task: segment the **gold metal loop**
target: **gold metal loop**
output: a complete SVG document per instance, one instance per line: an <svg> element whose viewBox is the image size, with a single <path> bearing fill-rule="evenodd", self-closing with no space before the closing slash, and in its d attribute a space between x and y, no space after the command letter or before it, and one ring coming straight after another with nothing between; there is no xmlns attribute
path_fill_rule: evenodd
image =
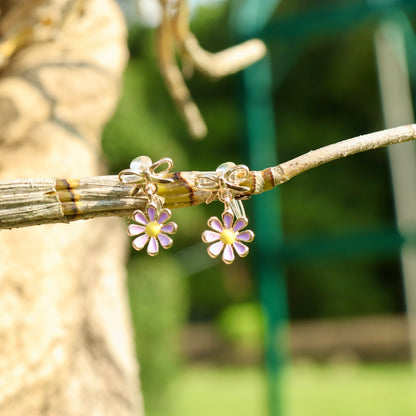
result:
<svg viewBox="0 0 416 416"><path fill-rule="evenodd" d="M241 205L241 209L231 207L231 203L235 197L238 197L238 193L249 191L250 187L242 186L241 183L249 177L249 168L244 165L236 165L232 162L226 162L218 166L215 173L201 173L196 177L195 184L198 190L209 192L211 193L206 203L211 203L216 197L227 206L231 208L236 215L238 211L245 212Z"/></svg>
<svg viewBox="0 0 416 416"><path fill-rule="evenodd" d="M173 167L173 163L172 159L168 158L162 158L151 165L148 169L150 173L150 178L154 180L158 180L159 182L166 183L173 182L173 179L167 178L165 178L165 177ZM168 166L163 170L157 173L156 171L159 167L164 165L165 164Z"/></svg>
<svg viewBox="0 0 416 416"><path fill-rule="evenodd" d="M152 163L151 159L146 156L140 156L132 161L129 169L122 170L118 175L119 179L122 183L129 184L144 185L152 182L163 183L168 183L173 182L173 179L165 177L173 167L173 161L169 158L164 158ZM156 172L157 169L165 164L168 166L160 172Z"/></svg>
<svg viewBox="0 0 416 416"><path fill-rule="evenodd" d="M227 186L231 189L241 192L245 192L249 190L249 187L243 186L239 184L247 179L249 175L249 168L245 165L238 165L233 167L224 173L224 179Z"/></svg>
<svg viewBox="0 0 416 416"><path fill-rule="evenodd" d="M119 181L125 184L139 184L137 185L144 184L146 181L143 172L139 172L131 169L125 169L121 171L120 171L118 175Z"/></svg>
<svg viewBox="0 0 416 416"><path fill-rule="evenodd" d="M149 182L151 183L147 183L144 188L144 192L150 197L157 193L158 187L154 182Z"/></svg>

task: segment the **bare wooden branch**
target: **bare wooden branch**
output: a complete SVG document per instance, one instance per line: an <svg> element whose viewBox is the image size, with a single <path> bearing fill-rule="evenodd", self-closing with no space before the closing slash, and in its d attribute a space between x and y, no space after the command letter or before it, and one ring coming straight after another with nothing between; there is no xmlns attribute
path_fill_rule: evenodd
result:
<svg viewBox="0 0 416 416"><path fill-rule="evenodd" d="M198 70L207 76L214 78L220 78L240 71L265 56L266 52L266 46L260 39L252 39L224 50L217 53L211 53L203 49L200 45L196 37L189 33L187 37L183 39L183 44L184 49L188 55L190 60Z"/></svg>
<svg viewBox="0 0 416 416"><path fill-rule="evenodd" d="M416 124L411 124L364 135L353 138L329 145L307 153L277 166L271 169L276 180L276 185L285 182L297 175L313 168L337 159L365 151L409 141L416 139Z"/></svg>
<svg viewBox="0 0 416 416"><path fill-rule="evenodd" d="M102 176L100 177L90 177L79 179L19 179L11 181L0 181L0 228L12 228L51 223L68 223L75 220L106 216L128 216L136 208L144 206L146 200L143 195L131 196L132 188L121 183L116 176Z"/></svg>
<svg viewBox="0 0 416 416"><path fill-rule="evenodd" d="M158 52L160 69L169 92L179 112L183 118L191 135L199 140L207 135L207 128L197 106L193 100L184 80L175 58L175 49L179 51L182 57L183 71L187 76L191 75L194 67L209 77L218 78L237 72L252 64L265 56L266 52L266 46L261 40L257 39L250 40L217 53L211 53L204 50L190 30L189 25L189 13L187 0L179 0L172 2L165 0L159 0L162 7L162 19L158 31Z"/></svg>
<svg viewBox="0 0 416 416"><path fill-rule="evenodd" d="M67 223L75 220L109 216L118 216L129 217L135 209L143 209L146 203L146 197L142 191L135 193L136 184L121 183L117 175L75 179L20 179L8 181L0 181L0 228L13 228L50 223ZM244 198L267 191L308 170L334 160L361 152L416 139L416 125L412 124L352 138L310 152L276 166L267 168L261 171L251 171L249 177L240 184L248 187L248 191L234 195L239 198ZM197 175L215 173L192 171L171 173L166 176L174 180L170 183L158 183L158 194L164 198L166 207L176 209L206 203L211 194L197 186Z"/></svg>
<svg viewBox="0 0 416 416"><path fill-rule="evenodd" d="M160 70L168 90L179 112L183 118L191 135L195 138L202 138L206 136L207 132L207 128L198 108L192 98L189 90L184 80L175 58L175 43L173 22L171 14L164 7L162 19L158 32L158 53Z"/></svg>
<svg viewBox="0 0 416 416"><path fill-rule="evenodd" d="M240 71L256 62L265 56L267 51L264 42L258 39L252 39L219 52L215 53L208 52L201 47L198 41L189 28L189 13L187 0L179 0L177 12L173 17L175 39L183 55L183 59L186 59L190 65L192 65L207 76L213 78L220 78Z"/></svg>

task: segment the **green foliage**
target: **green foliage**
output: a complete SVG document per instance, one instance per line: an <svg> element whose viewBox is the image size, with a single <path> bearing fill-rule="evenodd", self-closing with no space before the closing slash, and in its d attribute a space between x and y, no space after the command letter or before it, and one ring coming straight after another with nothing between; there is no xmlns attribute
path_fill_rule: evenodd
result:
<svg viewBox="0 0 416 416"><path fill-rule="evenodd" d="M177 372L181 362L179 351L181 330L187 314L187 296L183 279L183 271L180 266L172 257L165 253L160 253L157 260L157 267L155 267L155 259L144 256L132 259L129 265L128 283L138 359L140 363L140 372L146 410L148 415L168 415L171 383Z"/></svg>
<svg viewBox="0 0 416 416"><path fill-rule="evenodd" d="M222 335L234 344L245 348L261 350L264 342L264 325L261 310L258 304L251 302L245 302L247 303L235 304L224 309L218 318L217 325Z"/></svg>

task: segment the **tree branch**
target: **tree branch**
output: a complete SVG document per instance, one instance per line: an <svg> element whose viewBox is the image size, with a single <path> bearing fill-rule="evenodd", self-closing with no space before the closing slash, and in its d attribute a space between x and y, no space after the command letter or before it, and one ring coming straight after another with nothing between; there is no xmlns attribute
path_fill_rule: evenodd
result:
<svg viewBox="0 0 416 416"><path fill-rule="evenodd" d="M135 209L144 209L147 200L142 190L135 192L137 185L121 183L116 175L74 179L20 179L0 182L0 229L24 227L49 223L68 223L75 220L107 216L116 216L129 217ZM249 188L247 192L235 194L237 198L246 198L269 190L308 170L334 160L361 152L416 139L416 123L365 135L336 143L310 152L276 166L259 171L251 171L249 177L240 184ZM200 174L215 173L191 171L170 173L166 176L174 180L170 183L158 183L158 194L165 199L165 206L169 208L181 208L206 203L211 193L197 187L197 179Z"/></svg>
<svg viewBox="0 0 416 416"><path fill-rule="evenodd" d="M187 0L179 0L174 4L167 0L159 0L162 7L162 19L158 31L158 45L157 49L160 69L168 90L179 112L183 118L191 135L198 140L207 135L207 128L200 112L192 97L183 77L183 73L188 77L192 75L194 67L209 77L218 78L237 72L243 69L264 57L266 53L266 46L260 39L252 39L217 53L211 53L203 49L189 28L189 13ZM182 73L174 56L177 48L182 60Z"/></svg>

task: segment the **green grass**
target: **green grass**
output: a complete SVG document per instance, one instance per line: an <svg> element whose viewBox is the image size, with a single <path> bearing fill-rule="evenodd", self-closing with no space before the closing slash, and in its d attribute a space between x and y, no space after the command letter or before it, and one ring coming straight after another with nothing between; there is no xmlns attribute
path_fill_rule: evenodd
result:
<svg viewBox="0 0 416 416"><path fill-rule="evenodd" d="M412 373L410 366L398 364L372 365L337 365L297 365L288 370L283 378L284 390L284 416L416 416L416 374ZM187 369L177 383L174 390L176 407L171 411L174 416L267 416L267 401L265 397L265 384L264 377L260 369L250 368L220 368L199 366Z"/></svg>

